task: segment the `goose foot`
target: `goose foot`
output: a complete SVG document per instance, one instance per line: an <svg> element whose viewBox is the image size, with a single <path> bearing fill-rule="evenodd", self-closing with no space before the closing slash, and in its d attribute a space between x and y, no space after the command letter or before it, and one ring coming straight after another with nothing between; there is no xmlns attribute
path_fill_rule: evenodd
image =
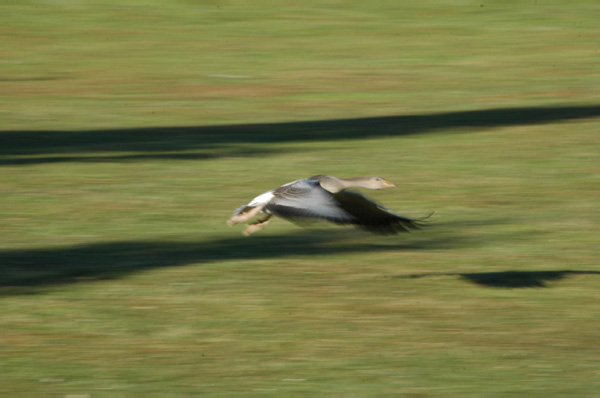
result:
<svg viewBox="0 0 600 398"><path fill-rule="evenodd" d="M257 215L257 213L261 211L265 205L263 204L250 209L250 210L232 217L227 221L227 225L232 226L236 224L248 221Z"/></svg>
<svg viewBox="0 0 600 398"><path fill-rule="evenodd" d="M263 220L250 224L244 229L243 234L248 237L249 236L259 230L266 226L270 221L270 215L269 217Z"/></svg>

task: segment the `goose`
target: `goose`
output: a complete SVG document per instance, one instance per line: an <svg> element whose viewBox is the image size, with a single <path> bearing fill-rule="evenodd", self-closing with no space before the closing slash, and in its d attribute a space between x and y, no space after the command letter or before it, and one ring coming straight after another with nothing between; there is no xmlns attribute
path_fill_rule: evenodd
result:
<svg viewBox="0 0 600 398"><path fill-rule="evenodd" d="M258 216L257 221L251 223L244 229L243 233L246 237L266 226L274 215L295 222L312 219L323 220L342 225L352 225L376 234L393 234L419 228L423 220L429 217L418 219L409 218L388 212L384 207L368 199L360 193L346 190L352 188L383 189L397 187L392 182L380 177L365 177L341 178L325 175L318 175L307 178L293 181L259 195L247 204L239 207L227 222L229 226L250 221Z"/></svg>

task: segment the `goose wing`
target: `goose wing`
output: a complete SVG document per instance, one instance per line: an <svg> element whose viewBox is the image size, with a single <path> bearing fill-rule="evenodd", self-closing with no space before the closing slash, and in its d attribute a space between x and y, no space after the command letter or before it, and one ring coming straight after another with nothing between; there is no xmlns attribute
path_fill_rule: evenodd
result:
<svg viewBox="0 0 600 398"><path fill-rule="evenodd" d="M350 191L342 191L334 196L338 203L341 209L352 217L352 223L358 227L377 234L394 234L400 232L407 232L411 230L420 228L422 219L414 219L394 214L389 212L383 207L358 193Z"/></svg>
<svg viewBox="0 0 600 398"><path fill-rule="evenodd" d="M320 219L338 223L352 223L353 217L341 208L335 197L329 192L322 188L316 180L310 178L308 179L300 180L292 184L285 185L273 191L273 197L265 207L264 211L292 221L299 221L302 219Z"/></svg>

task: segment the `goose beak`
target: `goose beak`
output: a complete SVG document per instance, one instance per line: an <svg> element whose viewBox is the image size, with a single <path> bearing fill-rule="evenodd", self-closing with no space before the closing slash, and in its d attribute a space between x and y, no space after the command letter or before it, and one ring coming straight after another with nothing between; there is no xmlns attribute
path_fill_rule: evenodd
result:
<svg viewBox="0 0 600 398"><path fill-rule="evenodd" d="M384 182L384 186L385 184L386 188L389 188L396 187L396 184L393 183L389 181L385 180Z"/></svg>

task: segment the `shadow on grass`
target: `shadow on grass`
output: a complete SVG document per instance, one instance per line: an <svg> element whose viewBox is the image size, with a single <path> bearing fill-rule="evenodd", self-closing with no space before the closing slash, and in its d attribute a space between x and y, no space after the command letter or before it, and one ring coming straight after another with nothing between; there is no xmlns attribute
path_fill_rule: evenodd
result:
<svg viewBox="0 0 600 398"><path fill-rule="evenodd" d="M76 246L0 251L0 295L8 295L36 293L39 288L90 280L98 280L118 278L135 272L164 267L214 263L225 261L239 261L295 257L321 257L330 255L354 253L381 253L387 251L424 251L447 250L482 245L481 236L457 235L455 229L450 229L443 223L439 223L435 236L413 236L409 239L400 237L381 240L372 238L352 229L343 230L313 229L281 235L259 235L248 238L239 236L203 241L140 241L106 242ZM466 273L450 272L437 272L394 276L398 279L413 279L437 277L458 277L466 281L487 287L510 288L546 287L548 282L560 280L572 275L600 275L600 271L559 270L553 271L510 271ZM503 219L493 219L486 223L503 223ZM497 240L497 236L487 238Z"/></svg>
<svg viewBox="0 0 600 398"><path fill-rule="evenodd" d="M557 106L518 108L506 108L430 114L282 123L186 127L171 127L73 131L0 131L0 158L0 165L16 165L55 162L84 161L131 161L149 159L187 159L200 160L226 156L250 156L261 154L266 150L255 144L293 142L311 142L324 140L355 139L428 133L444 129L478 130L497 127L540 124L579 119L600 117L600 105L581 106Z"/></svg>
<svg viewBox="0 0 600 398"><path fill-rule="evenodd" d="M541 287L547 287L547 282L561 280L572 275L600 275L600 271L585 271L569 270L547 271L514 271L509 271L472 273L430 273L416 274L396 276L396 278L409 279L448 276L457 276L463 279L476 284L489 287L504 288L518 288Z"/></svg>
<svg viewBox="0 0 600 398"><path fill-rule="evenodd" d="M120 277L134 272L163 267L224 261L268 259L295 256L322 256L340 253L373 252L381 252L387 250L426 250L450 248L460 244L460 238L434 238L412 239L394 244L364 243L355 241L361 236L342 231L336 232L321 230L275 236L235 237L202 242L156 241L109 242L71 247L15 250L0 251L0 287L39 287L77 282L83 280L108 279ZM19 290L9 289L5 294L19 294Z"/></svg>

